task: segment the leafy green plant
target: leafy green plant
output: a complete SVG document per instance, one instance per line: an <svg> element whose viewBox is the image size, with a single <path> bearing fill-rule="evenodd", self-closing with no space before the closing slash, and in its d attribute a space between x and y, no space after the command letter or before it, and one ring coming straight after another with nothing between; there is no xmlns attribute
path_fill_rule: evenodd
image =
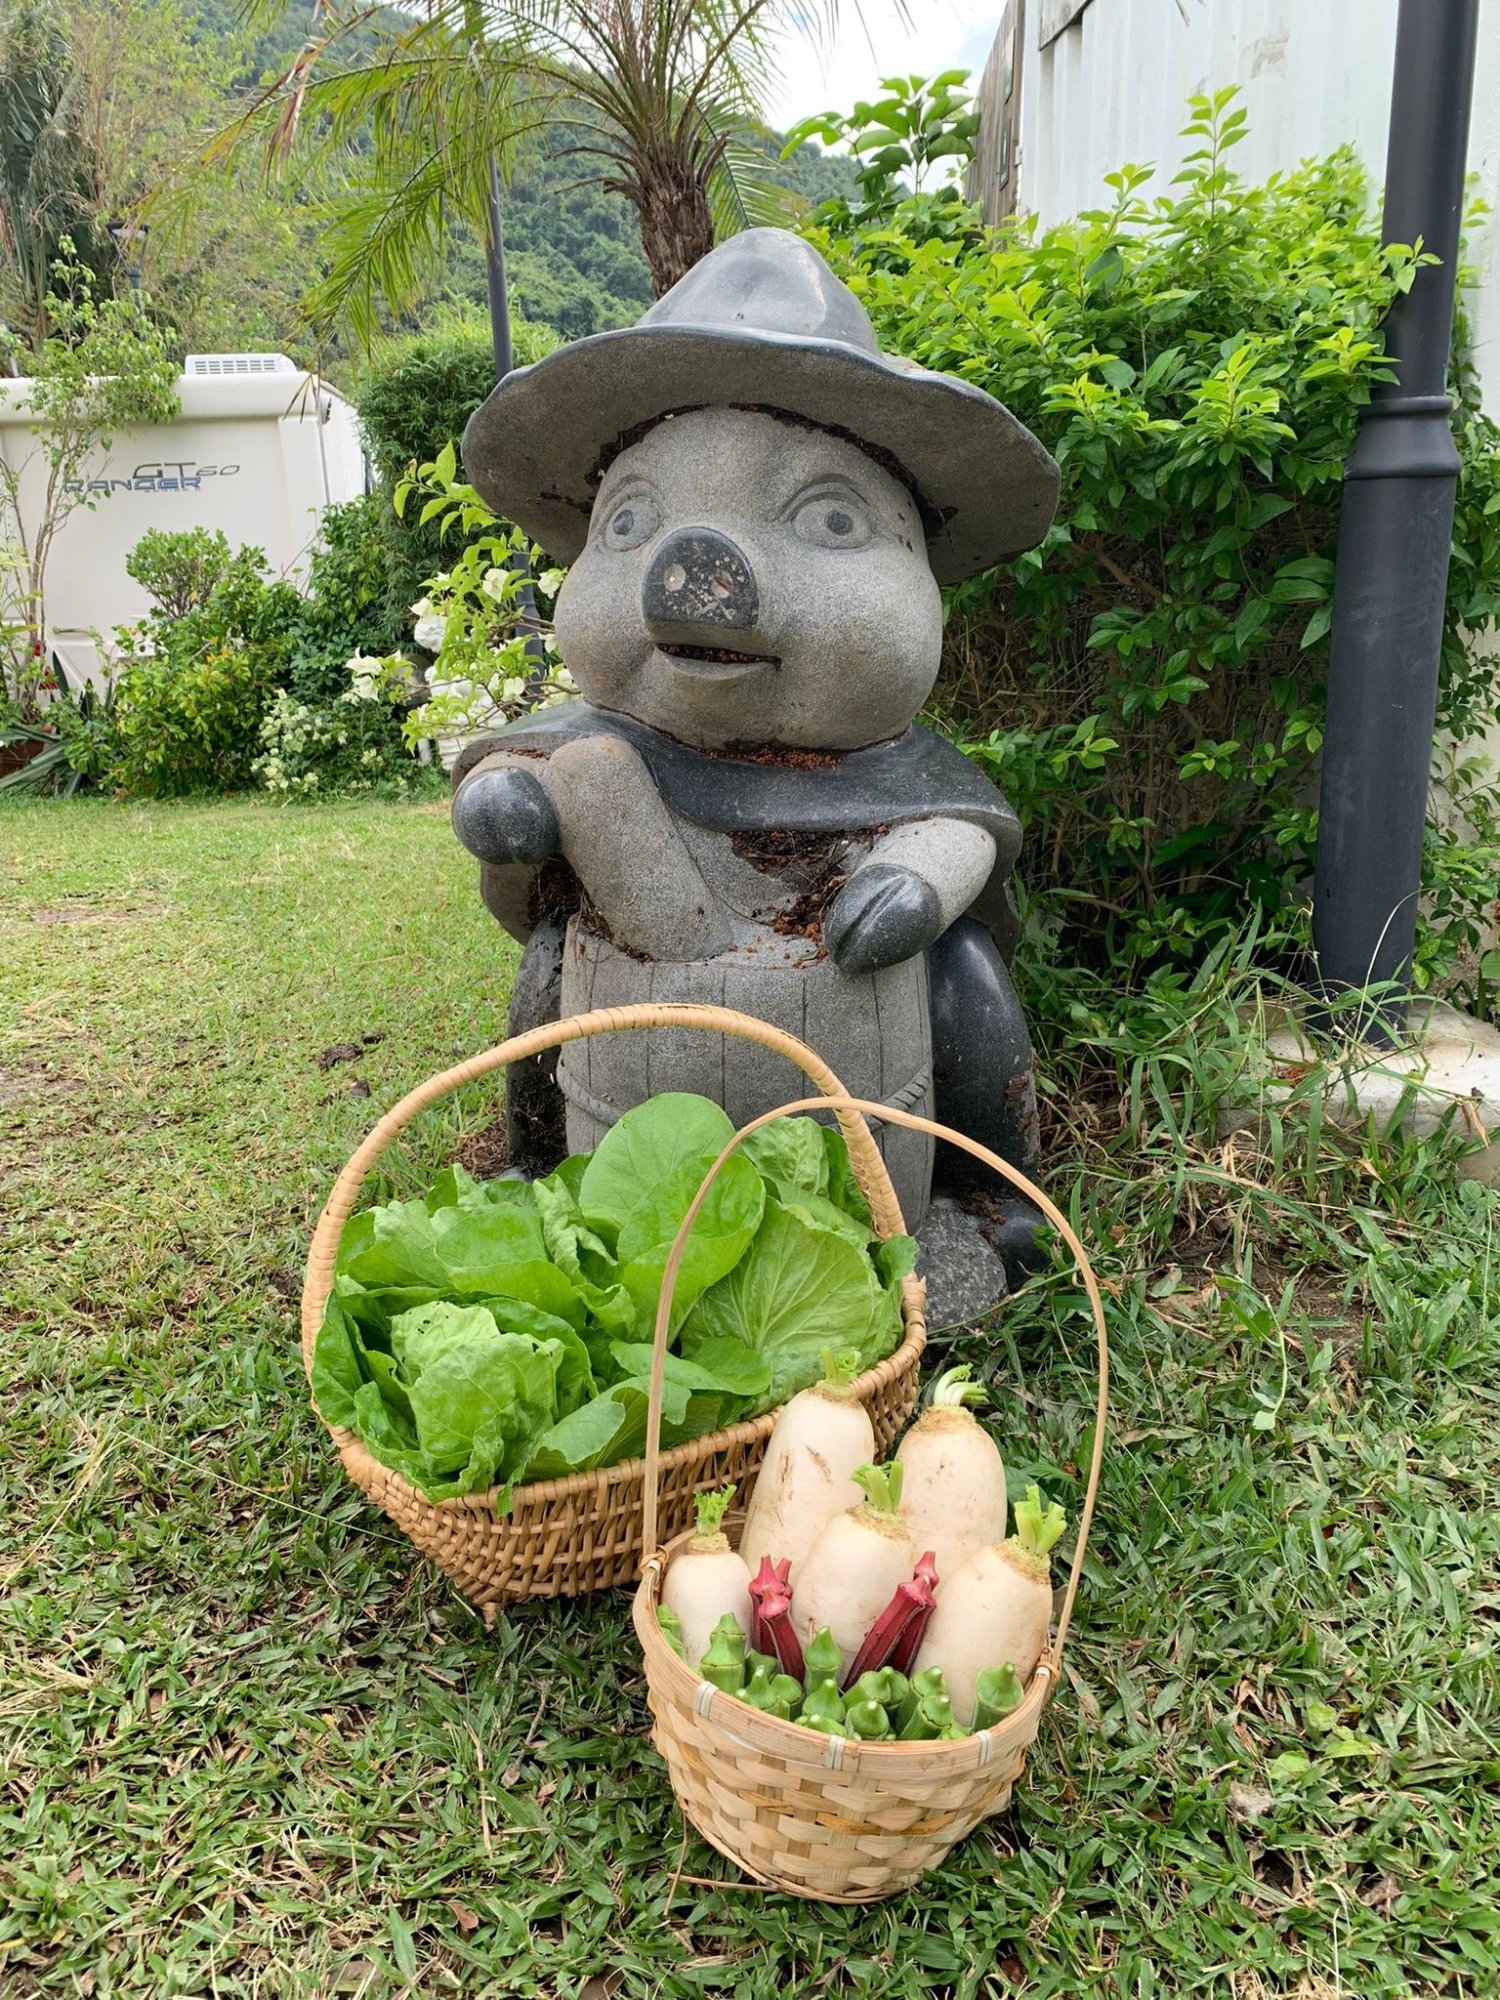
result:
<svg viewBox="0 0 1500 2000"><path fill-rule="evenodd" d="M125 560L126 572L148 592L154 614L166 619L182 619L202 604L231 571L234 552L224 532L197 527L179 531L147 529Z"/></svg>
<svg viewBox="0 0 1500 2000"><path fill-rule="evenodd" d="M858 196L835 196L817 211L821 226L858 236L892 222L899 210L902 233L912 237L978 242L982 234L976 212L968 205L956 179L974 156L980 120L965 86L969 72L954 68L927 80L917 75L882 78L883 95L872 101L859 100L848 114L830 110L805 119L787 133L784 160L811 137L848 147L857 162Z"/></svg>
<svg viewBox="0 0 1500 2000"><path fill-rule="evenodd" d="M400 654L381 657L356 654L343 664L344 689L334 700L304 701L294 689L276 688L260 722L260 752L250 768L265 790L286 800L378 791L408 792L421 780L404 735L403 726L412 692L412 667Z"/></svg>
<svg viewBox="0 0 1500 2000"><path fill-rule="evenodd" d="M427 578L442 567L453 545L443 546L438 528L394 509L390 499L417 466L434 462L445 447L457 448L467 421L495 384L491 334L477 325L457 323L434 332L383 342L363 370L356 400L361 428L385 504L380 526L386 547L386 615L394 636L408 632L412 605L423 593ZM558 344L551 329L516 319L511 327L517 365L530 364Z"/></svg>
<svg viewBox="0 0 1500 2000"><path fill-rule="evenodd" d="M349 685L348 668L352 656L383 658L395 652L409 621L404 598L399 609L393 608L391 582L390 504L384 493L373 493L325 508L319 516L318 536L310 554L303 598L292 627L288 686L299 701L316 707L338 701Z"/></svg>
<svg viewBox="0 0 1500 2000"><path fill-rule="evenodd" d="M626 1112L591 1155L574 1156L541 1182L476 1182L455 1166L422 1198L367 1210L347 1225L314 1361L313 1388L324 1417L357 1429L375 1455L436 1499L498 1487L497 1506L507 1508L511 1481L554 1477L619 1462L643 1448L654 1317L668 1251L704 1176L734 1130L723 1109L703 1098L669 1092ZM852 1184L842 1136L806 1121L807 1142L765 1151L766 1170L744 1153L725 1164L696 1219L674 1292L675 1349L667 1358L663 1438L679 1443L766 1408L821 1376L825 1347L850 1348L863 1369L892 1350L900 1339L899 1287L915 1251L905 1237L877 1243L861 1201L841 1205L838 1191Z"/></svg>
<svg viewBox="0 0 1500 2000"><path fill-rule="evenodd" d="M67 519L79 509L94 506L89 482L109 451L115 430L126 424L168 422L177 411L176 368L165 333L154 321L142 296L97 299L89 275L65 238L47 308L53 331L27 357L28 379L22 384L0 377L0 398L22 405L31 420L32 447L23 456L0 458L0 531L20 555L24 579L19 599L27 640L4 658L8 692L31 721L39 720L47 657L46 576L56 539Z"/></svg>
<svg viewBox="0 0 1500 2000"><path fill-rule="evenodd" d="M498 520L473 488L459 477L454 449L450 444L430 463L415 468L397 484L393 502L400 517L415 507L418 524L458 547L449 567L430 577L415 606L417 640L435 654L429 701L408 722L408 740L459 738L497 724L547 700L566 698L575 693L547 623L565 572L546 565L544 553L519 530Z"/></svg>
<svg viewBox="0 0 1500 2000"><path fill-rule="evenodd" d="M203 596L178 617L157 610L139 625L117 629L107 776L119 789L140 797L162 797L245 788L251 781L262 715L287 664L293 630L303 602L292 586L268 578L264 552L247 546L232 552ZM182 576L170 560L182 550L164 551L158 542L143 567L159 581ZM220 551L197 548L191 558L197 582L221 562Z"/></svg>
<svg viewBox="0 0 1500 2000"><path fill-rule="evenodd" d="M1140 166L1109 175L1110 205L1054 227L948 240L927 232L924 212L900 201L884 226L858 227L826 205L809 229L867 307L887 348L990 389L1037 433L1062 466L1058 518L1042 548L952 594L948 661L936 700L940 718L1013 797L1028 830L1022 868L1056 913L1057 949L1116 964L1196 953L1248 909L1292 909L1309 874L1342 464L1372 386L1385 376L1379 320L1422 261L1419 246L1382 248L1361 169L1346 152L1251 186L1228 163L1246 125L1231 90L1192 100L1192 149L1169 195L1148 200ZM1456 432L1462 461L1444 651L1440 727L1464 739L1497 713L1495 671L1466 642L1500 610L1500 431L1480 410L1460 344ZM1449 978L1477 944L1500 865L1500 815L1492 779L1463 757L1441 772L1447 806L1427 848L1431 914L1418 949L1418 982Z"/></svg>

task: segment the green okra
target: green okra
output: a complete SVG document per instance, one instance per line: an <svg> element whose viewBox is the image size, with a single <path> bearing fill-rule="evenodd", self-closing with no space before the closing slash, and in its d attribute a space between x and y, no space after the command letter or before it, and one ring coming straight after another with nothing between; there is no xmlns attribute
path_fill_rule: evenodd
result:
<svg viewBox="0 0 1500 2000"><path fill-rule="evenodd" d="M899 1730L901 1740L929 1740L941 1737L956 1726L949 1697L944 1693L920 1697L910 1718ZM968 1733L961 1730L957 1734Z"/></svg>
<svg viewBox="0 0 1500 2000"><path fill-rule="evenodd" d="M910 1684L906 1676L893 1667L886 1666L864 1672L847 1692L846 1699L858 1698L875 1702L894 1715L908 1696Z"/></svg>
<svg viewBox="0 0 1500 2000"><path fill-rule="evenodd" d="M758 1663L741 1693L741 1699L761 1711L789 1721L802 1698L802 1685L793 1677L780 1673L774 1660L760 1655L750 1655Z"/></svg>
<svg viewBox="0 0 1500 2000"><path fill-rule="evenodd" d="M669 1606L661 1605L657 1607L656 1615L659 1626L670 1648L681 1658L685 1658L682 1627L677 1614Z"/></svg>
<svg viewBox="0 0 1500 2000"><path fill-rule="evenodd" d="M843 1656L829 1628L825 1626L814 1637L804 1650L805 1685L808 1692L824 1680L832 1679L836 1684L843 1662Z"/></svg>
<svg viewBox="0 0 1500 2000"><path fill-rule="evenodd" d="M933 1666L919 1671L911 1677L907 1693L898 1705L896 1724L898 1733L904 1733L906 1725L915 1717L922 1702L933 1698L948 1699L942 1667Z"/></svg>
<svg viewBox="0 0 1500 2000"><path fill-rule="evenodd" d="M890 1736L890 1717L885 1707L871 1699L856 1697L852 1696L845 1703L844 1725L849 1735L869 1740L876 1740Z"/></svg>
<svg viewBox="0 0 1500 2000"><path fill-rule="evenodd" d="M844 1703L834 1679L830 1676L810 1686L798 1720L809 1726L821 1727L825 1724L834 1725L834 1733L842 1733L844 1724Z"/></svg>
<svg viewBox="0 0 1500 2000"><path fill-rule="evenodd" d="M989 1728L1013 1711L1022 1701L1024 1690L1012 1664L1008 1662L1003 1665L983 1670L976 1679L976 1706L973 1726L976 1731Z"/></svg>
<svg viewBox="0 0 1500 2000"><path fill-rule="evenodd" d="M726 1613L714 1627L709 1646L699 1662L699 1672L703 1678L725 1693L738 1695L744 1686L747 1643L745 1634L732 1613Z"/></svg>

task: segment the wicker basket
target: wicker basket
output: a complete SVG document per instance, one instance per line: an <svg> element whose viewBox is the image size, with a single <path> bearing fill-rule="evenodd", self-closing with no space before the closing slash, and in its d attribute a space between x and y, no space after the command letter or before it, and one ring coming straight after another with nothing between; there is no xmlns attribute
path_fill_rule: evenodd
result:
<svg viewBox="0 0 1500 2000"><path fill-rule="evenodd" d="M373 1457L355 1433L329 1425L349 1476L488 1618L503 1604L544 1597L569 1597L638 1580L645 1495L643 1460L515 1488L509 1514L497 1516L492 1493L434 1502ZM542 1051L604 1033L655 1028L701 1029L739 1036L786 1056L823 1094L807 1105L843 1099L840 1082L814 1052L792 1035L751 1017L714 1005L652 1003L594 1011L517 1036L419 1085L385 1115L357 1149L335 1184L313 1236L301 1304L302 1351L310 1379L315 1342L332 1285L340 1237L372 1167L413 1118L464 1084ZM654 1459L650 1496L667 1535L691 1529L694 1495L733 1480L750 1491L778 1412L773 1411L684 1444ZM857 1379L854 1390L869 1409L882 1448L891 1442L914 1410L925 1330L921 1281L908 1277L901 1294L905 1337L897 1352ZM881 1237L902 1232L902 1213L878 1148L858 1115L838 1110L852 1165Z"/></svg>
<svg viewBox="0 0 1500 2000"><path fill-rule="evenodd" d="M1005 1810L1057 1680L1095 1506L1107 1410L1108 1350L1102 1302L1090 1261L1064 1216L1027 1178L967 1137L914 1115L848 1098L836 1106L931 1132L992 1166L1035 1202L1065 1239L1078 1262L1093 1313L1098 1345L1098 1400L1092 1456L1072 1566L1054 1633L1017 1709L989 1730L949 1742L871 1743L832 1737L769 1716L702 1681L668 1645L655 1616L665 1569L688 1534L674 1531L666 1547L659 1546L655 1492L662 1372L672 1288L693 1217L721 1167L746 1135L773 1118L809 1109L809 1100L789 1105L747 1125L721 1154L685 1218L664 1273L657 1323L645 1466L644 1546L651 1550L635 1598L633 1620L644 1658L655 1745L664 1758L680 1807L704 1838L756 1881L808 1898L851 1905L880 1900L909 1888L984 1818Z"/></svg>

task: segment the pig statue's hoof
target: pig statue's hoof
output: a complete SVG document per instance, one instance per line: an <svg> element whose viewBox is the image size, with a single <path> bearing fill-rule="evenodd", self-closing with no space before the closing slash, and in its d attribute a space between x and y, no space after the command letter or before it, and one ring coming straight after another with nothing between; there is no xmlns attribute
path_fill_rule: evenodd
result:
<svg viewBox="0 0 1500 2000"><path fill-rule="evenodd" d="M483 862L498 864L536 864L557 853L560 837L558 818L547 792L531 773L510 767L481 773L464 785L456 797L452 812L453 829L464 847Z"/></svg>
<svg viewBox="0 0 1500 2000"><path fill-rule="evenodd" d="M938 895L929 883L910 869L876 862L858 871L834 900L825 922L825 943L839 970L852 974L868 973L901 963L927 949L942 929L942 914Z"/></svg>

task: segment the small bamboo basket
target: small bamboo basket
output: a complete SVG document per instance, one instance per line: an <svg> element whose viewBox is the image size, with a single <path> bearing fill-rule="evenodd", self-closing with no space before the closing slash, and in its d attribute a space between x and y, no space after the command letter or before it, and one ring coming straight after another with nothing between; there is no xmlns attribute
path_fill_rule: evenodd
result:
<svg viewBox="0 0 1500 2000"><path fill-rule="evenodd" d="M510 1512L498 1516L492 1491L434 1503L374 1458L354 1432L328 1425L349 1476L488 1618L508 1602L573 1596L635 1582L640 1572L646 1461L637 1458L608 1468L514 1488ZM340 1239L370 1170L404 1129L421 1113L468 1082L555 1047L607 1033L656 1028L700 1029L738 1036L787 1057L821 1093L805 1106L833 1109L848 1144L851 1164L881 1237L902 1233L904 1224L895 1190L866 1123L851 1110L836 1076L811 1048L781 1029L730 1009L708 1004L646 1003L582 1014L517 1036L420 1084L379 1120L340 1173L314 1232L301 1302L301 1344L309 1380L317 1336L332 1287ZM692 1529L695 1494L733 1481L750 1491L778 1413L774 1410L652 1456L647 1516L671 1536ZM882 1449L890 1444L915 1409L925 1329L922 1281L909 1276L902 1287L903 1342L895 1352L856 1380L854 1390L868 1408ZM652 1437L659 1441L660 1397L657 1393ZM663 1349L658 1330L658 1388Z"/></svg>
<svg viewBox="0 0 1500 2000"><path fill-rule="evenodd" d="M705 1839L754 1880L805 1898L841 1904L876 1902L910 1888L984 1818L1005 1810L1058 1679L1096 1501L1107 1413L1108 1347L1102 1300L1090 1261L1063 1214L1027 1178L967 1136L911 1114L850 1097L832 1106L842 1117L856 1112L934 1134L987 1163L1035 1202L1068 1244L1079 1266L1092 1311L1098 1347L1098 1392L1092 1456L1071 1569L1054 1632L1018 1707L993 1728L950 1742L878 1743L833 1737L766 1715L700 1679L668 1645L656 1617L664 1571L689 1535L678 1531L661 1546L656 1502L662 1374L673 1287L692 1223L716 1176L746 1136L773 1119L807 1110L813 1099L789 1104L747 1124L721 1153L688 1211L665 1268L656 1325L646 1451L643 1538L649 1554L635 1596L633 1618L644 1661L655 1746L664 1758L680 1808Z"/></svg>

